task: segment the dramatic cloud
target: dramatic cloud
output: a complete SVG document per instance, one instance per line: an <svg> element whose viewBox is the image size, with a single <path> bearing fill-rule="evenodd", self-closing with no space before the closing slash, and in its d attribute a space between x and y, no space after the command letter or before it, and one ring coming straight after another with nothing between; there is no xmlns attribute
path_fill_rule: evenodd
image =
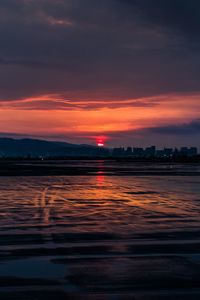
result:
<svg viewBox="0 0 200 300"><path fill-rule="evenodd" d="M99 119L107 122L108 126L101 129L108 131L112 127L112 137L118 130L118 124L127 124L122 126L124 132L134 127L143 128L150 125L162 128L164 118L164 126L173 126L186 123L199 118L200 88L199 84L200 74L200 4L198 0L83 0L0 0L0 37L1 41L0 58L0 114L4 116L0 121L0 131L7 132L26 133L28 121L26 116L28 111L32 111L35 118L40 112L44 112L46 117L46 125L41 124L41 135L50 132L61 137L66 128L77 131L77 128L85 128L85 135L95 131L95 125L100 132ZM74 111L73 120L76 124L76 129L64 120L61 127L57 111L61 111L60 117L65 118ZM107 116L104 110L111 111L110 115L120 114L119 121L111 119L108 123ZM91 125L78 122L85 122L84 116L91 116L91 112L95 116ZM128 109L132 115L123 115L125 121L121 121L121 114ZM39 128L34 127L34 119L32 120L33 134L39 134ZM102 109L106 115L103 119ZM141 112L143 108L143 117Z"/></svg>
<svg viewBox="0 0 200 300"><path fill-rule="evenodd" d="M151 132L167 135L199 135L200 137L200 120L196 120L189 123L182 124L178 125L170 125L161 127L157 127L149 129L150 133Z"/></svg>
<svg viewBox="0 0 200 300"><path fill-rule="evenodd" d="M132 6L134 10L137 9L142 17L148 22L153 25L163 27L161 28L175 35L181 35L191 40L194 39L195 44L199 42L200 24L200 4L198 0L190 0L192 1L184 0L165 0L161 1L157 0L118 0L123 4L127 4L130 10L130 6Z"/></svg>

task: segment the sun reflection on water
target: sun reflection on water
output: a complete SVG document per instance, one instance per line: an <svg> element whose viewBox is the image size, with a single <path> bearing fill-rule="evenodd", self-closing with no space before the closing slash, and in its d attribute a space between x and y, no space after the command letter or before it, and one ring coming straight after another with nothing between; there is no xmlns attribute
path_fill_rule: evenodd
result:
<svg viewBox="0 0 200 300"><path fill-rule="evenodd" d="M23 227L27 229L32 226L55 226L55 230L62 231L66 227L71 231L115 231L119 229L123 232L146 230L170 229L186 226L198 226L200 221L199 215L200 209L199 202L196 201L200 192L200 185L199 178L195 178L194 184L189 177L184 179L180 177L166 179L162 177L112 176L106 176L104 172L104 163L101 162L96 176L84 176L42 177L19 178L8 179L3 177L0 182L0 213L1 217L0 222L1 229L7 226Z"/></svg>

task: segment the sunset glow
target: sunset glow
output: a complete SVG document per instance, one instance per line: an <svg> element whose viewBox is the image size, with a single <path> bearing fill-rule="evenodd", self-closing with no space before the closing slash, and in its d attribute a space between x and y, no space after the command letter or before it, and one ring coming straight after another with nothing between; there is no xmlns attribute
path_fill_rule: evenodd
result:
<svg viewBox="0 0 200 300"><path fill-rule="evenodd" d="M134 142L138 145L156 144L161 145L175 145L199 143L200 111L200 95L198 75L199 65L199 52L194 50L196 41L192 32L193 17L191 21L191 29L180 28L175 19L171 24L164 24L151 13L151 9L147 14L143 1L136 4L117 0L118 4L93 1L87 8L79 0L73 1L69 0L59 1L46 0L44 1L19 1L19 10L17 14L15 8L9 5L9 1L3 6L0 20L1 26L6 31L2 36L0 79L0 136L45 138L51 140L59 140L69 142L94 144L94 138L102 135L109 136L109 140L96 141L96 145L116 146L127 145ZM165 21L165 14L171 14L168 6L157 4L158 10ZM8 41L17 41L12 44Z"/></svg>
<svg viewBox="0 0 200 300"><path fill-rule="evenodd" d="M75 108L68 109L57 107L59 100L53 96L43 96L14 101L2 101L0 109L0 124L2 133L10 133L28 136L40 137L73 141L77 143L86 141L92 144L92 136L96 135L95 137L97 146L104 146L105 142L108 138L99 134L109 135L109 143L121 143L121 133L130 133L139 137L142 135L141 130L157 127L189 123L198 118L200 109L199 95L172 95L168 96L160 96L154 99L148 98L137 99L137 103L142 105L135 107L132 104L124 106L124 102L120 101L112 102L112 107L105 107L104 103L98 102L101 107L97 108ZM67 101L62 99L62 103L70 103ZM50 102L52 107L49 107L49 100ZM150 105L143 105L144 102ZM124 139L124 144L128 143Z"/></svg>

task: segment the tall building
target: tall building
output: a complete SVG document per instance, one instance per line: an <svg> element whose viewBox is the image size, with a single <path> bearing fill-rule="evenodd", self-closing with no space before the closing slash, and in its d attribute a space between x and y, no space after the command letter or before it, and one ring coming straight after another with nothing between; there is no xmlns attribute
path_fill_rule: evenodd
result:
<svg viewBox="0 0 200 300"><path fill-rule="evenodd" d="M132 156L133 154L132 147L127 147L126 152L127 157L128 156Z"/></svg>
<svg viewBox="0 0 200 300"><path fill-rule="evenodd" d="M145 154L143 148L133 148L133 156L136 157L140 158L145 156Z"/></svg>
<svg viewBox="0 0 200 300"><path fill-rule="evenodd" d="M121 148L114 148L112 154L114 157L124 156L125 152L124 148L120 147Z"/></svg>
<svg viewBox="0 0 200 300"><path fill-rule="evenodd" d="M169 158L173 156L173 149L171 148L164 148L164 152L163 150L164 154L163 152L164 156L164 157Z"/></svg>
<svg viewBox="0 0 200 300"><path fill-rule="evenodd" d="M196 147L192 147L188 149L188 156L191 157L197 156L198 152L197 148Z"/></svg>
<svg viewBox="0 0 200 300"><path fill-rule="evenodd" d="M154 146L150 146L152 147L147 147L145 150L145 157L155 157L156 151L156 147Z"/></svg>

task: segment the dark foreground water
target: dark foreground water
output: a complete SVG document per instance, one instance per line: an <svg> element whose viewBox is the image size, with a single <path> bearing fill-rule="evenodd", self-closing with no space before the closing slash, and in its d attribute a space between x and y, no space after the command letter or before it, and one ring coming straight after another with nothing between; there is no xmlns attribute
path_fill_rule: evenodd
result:
<svg viewBox="0 0 200 300"><path fill-rule="evenodd" d="M159 169L170 170L170 175L138 176L134 175L108 176L109 167L107 162L98 162L100 170L90 176L71 176L0 177L0 299L36 300L41 299L145 299L200 299L200 176L187 176L188 170L193 172L198 166L180 166L161 165ZM127 164L124 168L128 170L136 168L145 170L145 166ZM178 168L187 172L182 176L174 176L172 171ZM157 168L153 165L151 169Z"/></svg>

